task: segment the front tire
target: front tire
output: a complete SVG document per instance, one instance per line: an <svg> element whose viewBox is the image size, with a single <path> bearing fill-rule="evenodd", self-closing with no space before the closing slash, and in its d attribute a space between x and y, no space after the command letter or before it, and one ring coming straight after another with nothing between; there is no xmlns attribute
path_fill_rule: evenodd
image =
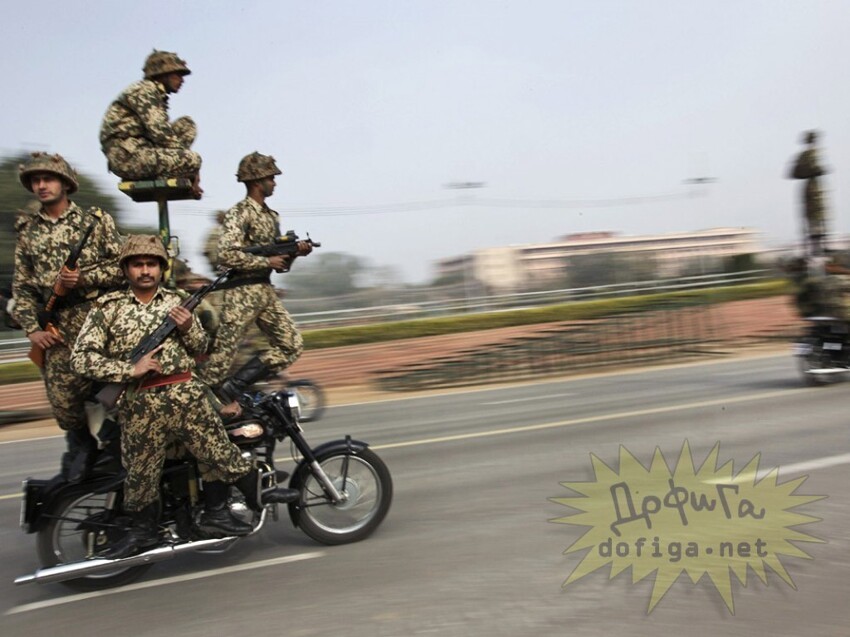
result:
<svg viewBox="0 0 850 637"><path fill-rule="evenodd" d="M822 386L828 384L833 380L829 374L823 374L813 373L812 370L821 369L828 366L824 359L823 353L817 350L817 345L812 345L809 353L797 356L799 369L804 381L807 386Z"/></svg>
<svg viewBox="0 0 850 637"><path fill-rule="evenodd" d="M335 505L325 493L320 483L305 464L294 477L291 486L301 491L299 500L289 505L290 515L294 524L315 541L328 545L334 545L355 542L366 538L380 525L389 510L392 499L393 487L389 471L383 461L368 448L356 452L330 451L317 457L317 461L337 490L348 497L344 502Z"/></svg>
<svg viewBox="0 0 850 637"><path fill-rule="evenodd" d="M37 533L37 551L42 567L50 567L62 564L82 561L95 557L95 553L121 537L124 532L117 523L114 504L120 499L121 492L93 493L82 488L68 493L45 513L50 521ZM88 575L76 579L63 581L62 584L76 590L90 591L123 585L140 577L152 565L143 565L131 567L117 568L113 571Z"/></svg>

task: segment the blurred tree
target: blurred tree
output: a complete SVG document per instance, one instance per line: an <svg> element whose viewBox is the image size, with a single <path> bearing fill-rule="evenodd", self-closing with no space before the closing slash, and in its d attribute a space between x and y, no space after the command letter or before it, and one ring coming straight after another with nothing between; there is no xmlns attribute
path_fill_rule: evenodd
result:
<svg viewBox="0 0 850 637"><path fill-rule="evenodd" d="M724 263L722 257L706 256L699 256L686 259L679 269L678 276L697 276L720 273L724 271Z"/></svg>
<svg viewBox="0 0 850 637"><path fill-rule="evenodd" d="M16 238L14 228L15 220L22 210L26 209L28 204L33 204L37 201L21 184L18 177L18 167L29 158L29 152L24 152L0 160L0 290L6 292L10 290L14 264L14 250ZM73 201L82 207L98 206L113 215L118 223L118 198L103 192L88 176L78 173L79 189L72 197Z"/></svg>
<svg viewBox="0 0 850 637"><path fill-rule="evenodd" d="M286 288L291 295L301 297L334 296L346 294L356 291L362 286L362 280L368 269L365 260L357 256L334 252L323 252L319 249L307 257L297 258L290 273L277 278L276 284Z"/></svg>
<svg viewBox="0 0 850 637"><path fill-rule="evenodd" d="M657 267L654 257L617 252L600 252L591 254L577 255L569 258L565 273L567 286L575 288L592 287L638 281L654 280L657 275Z"/></svg>
<svg viewBox="0 0 850 637"><path fill-rule="evenodd" d="M742 272L755 269L759 267L756 261L756 255L749 253L744 253L725 258L724 261L724 271L729 273Z"/></svg>

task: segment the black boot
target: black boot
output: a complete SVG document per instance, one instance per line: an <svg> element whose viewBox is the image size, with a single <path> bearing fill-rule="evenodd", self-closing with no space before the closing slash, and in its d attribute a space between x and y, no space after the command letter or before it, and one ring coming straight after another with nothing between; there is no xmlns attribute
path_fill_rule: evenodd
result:
<svg viewBox="0 0 850 637"><path fill-rule="evenodd" d="M289 488L279 486L263 490L261 484L261 475L256 468L233 483L241 491L246 500L246 504L254 511L259 512L268 504L282 504L294 502L300 497L299 491Z"/></svg>
<svg viewBox="0 0 850 637"><path fill-rule="evenodd" d="M131 512L132 526L123 538L99 554L98 557L106 559L121 559L132 556L158 545L160 541L160 536L158 528L159 503L155 502L136 512Z"/></svg>
<svg viewBox="0 0 850 637"><path fill-rule="evenodd" d="M206 535L212 538L230 536L242 536L250 534L253 530L253 526L239 519L233 515L227 504L228 485L219 481L204 482L205 508L199 519L198 528Z"/></svg>
<svg viewBox="0 0 850 637"><path fill-rule="evenodd" d="M98 451L98 443L86 426L80 428L66 431L66 439L68 450L62 457L61 464L62 473L68 482L75 483L81 482L88 477L95 462Z"/></svg>
<svg viewBox="0 0 850 637"><path fill-rule="evenodd" d="M221 398L229 402L235 400L253 384L268 377L273 374L272 370L262 362L258 356L255 356L250 359L222 384L218 392Z"/></svg>

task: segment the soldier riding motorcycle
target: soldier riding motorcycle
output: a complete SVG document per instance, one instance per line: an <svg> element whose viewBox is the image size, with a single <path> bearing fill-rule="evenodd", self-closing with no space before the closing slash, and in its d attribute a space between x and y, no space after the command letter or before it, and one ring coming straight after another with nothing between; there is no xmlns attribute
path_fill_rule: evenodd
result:
<svg viewBox="0 0 850 637"><path fill-rule="evenodd" d="M850 271L832 261L822 265L809 266L806 276L800 281L796 299L798 309L806 324L804 332L794 345L794 354L798 359L800 370L806 383L814 385L821 384L840 378L850 372L850 308L847 303L850 297Z"/></svg>

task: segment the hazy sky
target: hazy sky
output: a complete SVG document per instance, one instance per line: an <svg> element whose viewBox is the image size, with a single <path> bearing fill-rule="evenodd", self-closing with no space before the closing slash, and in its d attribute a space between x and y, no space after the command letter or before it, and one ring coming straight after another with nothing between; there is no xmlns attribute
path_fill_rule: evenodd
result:
<svg viewBox="0 0 850 637"><path fill-rule="evenodd" d="M37 3L3 3L1 153L33 149L63 153L78 168L113 189L119 180L108 172L97 141L100 120L109 102L127 85L140 78L143 61L153 47L178 52L194 71L171 101L171 116L189 114L198 122L204 200L171 204L172 227L193 267L206 268L196 253L217 209L229 207L245 195L234 175L240 157L255 150L275 156L284 171L270 205L281 213L283 227L323 242L323 249L367 256L374 265L395 265L407 281L430 278L432 261L482 247L547 241L572 232L608 230L631 234L674 232L720 226L755 226L769 246L793 240L799 232L798 183L783 178L804 129L822 129L825 162L835 170L827 181L835 231L850 232L846 203L850 171L850 4L844 0L597 0L552 0L160 1L139 2L43 0ZM122 196L124 209L136 219L156 224L156 204L135 204ZM689 197L685 179L716 177L702 197ZM445 183L481 181L487 186L475 191L448 190ZM668 197L635 203L631 198Z"/></svg>

